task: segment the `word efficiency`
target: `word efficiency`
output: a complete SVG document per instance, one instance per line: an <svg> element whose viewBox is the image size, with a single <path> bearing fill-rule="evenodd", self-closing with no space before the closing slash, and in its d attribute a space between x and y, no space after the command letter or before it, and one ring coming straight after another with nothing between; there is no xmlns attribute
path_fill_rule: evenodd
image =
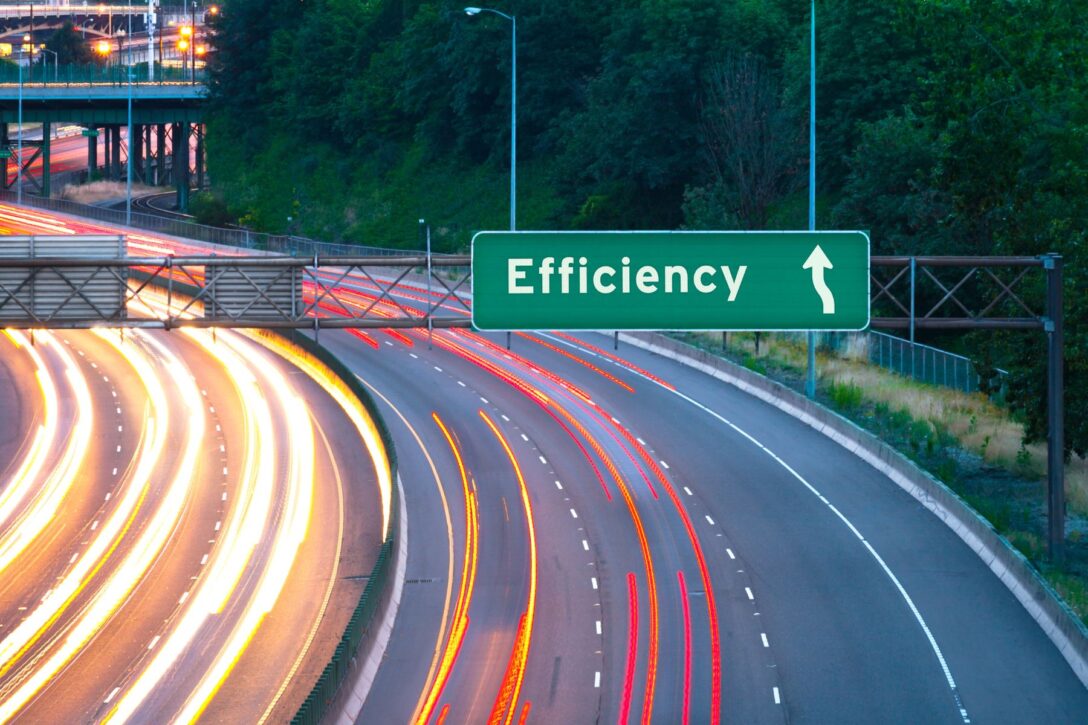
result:
<svg viewBox="0 0 1088 725"><path fill-rule="evenodd" d="M634 292L651 295L663 290L665 294L687 294L690 288L700 294L713 294L723 286L728 293L728 301L733 302L739 293L748 267L744 265L733 267L726 265L701 265L691 269L686 265L640 266L633 269L630 257L623 256L619 266L601 265L591 269L587 257L563 257L556 266L556 257L543 257L538 264L534 258L509 258L508 263L508 293L512 295L553 294L630 294Z"/></svg>

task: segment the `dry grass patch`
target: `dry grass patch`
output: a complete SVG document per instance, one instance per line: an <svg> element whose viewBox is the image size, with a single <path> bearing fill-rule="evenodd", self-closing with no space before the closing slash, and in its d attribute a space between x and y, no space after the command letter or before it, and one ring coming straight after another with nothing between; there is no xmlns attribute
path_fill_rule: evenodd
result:
<svg viewBox="0 0 1088 725"><path fill-rule="evenodd" d="M124 199L126 195L126 183L116 181L96 181L85 184L65 186L61 192L60 198L84 204L96 204L104 201ZM157 193L162 189L141 184L133 184L133 196Z"/></svg>

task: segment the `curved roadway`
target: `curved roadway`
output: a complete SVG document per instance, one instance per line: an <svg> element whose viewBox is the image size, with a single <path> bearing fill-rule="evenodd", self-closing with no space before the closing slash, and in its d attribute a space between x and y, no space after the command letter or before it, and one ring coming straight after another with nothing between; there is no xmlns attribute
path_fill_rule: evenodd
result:
<svg viewBox="0 0 1088 725"><path fill-rule="evenodd" d="M0 706L0 722L162 722L197 718L230 723L289 720L328 660L351 613L382 540L382 516L374 462L353 422L333 393L280 356L235 333L158 334L103 332L35 333L0 334L0 400L5 414L0 437Z"/></svg>
<svg viewBox="0 0 1088 725"><path fill-rule="evenodd" d="M952 532L885 477L809 427L730 387L672 361L626 347L614 355L605 336L517 335L508 353L501 338L466 332L436 332L431 349L424 333L325 333L320 340L349 364L381 400L398 447L409 529L407 578L396 627L359 722L884 722L1084 722L1088 692L1008 590ZM54 219L66 228L97 232L101 227ZM362 280L351 281L365 295L373 295ZM404 304L419 303L418 294L404 294Z"/></svg>

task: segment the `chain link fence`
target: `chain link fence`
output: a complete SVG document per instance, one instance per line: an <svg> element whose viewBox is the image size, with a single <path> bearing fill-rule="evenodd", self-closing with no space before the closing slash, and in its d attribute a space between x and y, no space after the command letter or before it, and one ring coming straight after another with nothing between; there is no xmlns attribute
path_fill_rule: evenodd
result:
<svg viewBox="0 0 1088 725"><path fill-rule="evenodd" d="M1003 387L1006 371L994 369L992 378L983 378L984 372L970 358L875 330L859 333L827 333L819 343L843 355L864 359L872 364L920 382L954 389L967 393L1000 391Z"/></svg>

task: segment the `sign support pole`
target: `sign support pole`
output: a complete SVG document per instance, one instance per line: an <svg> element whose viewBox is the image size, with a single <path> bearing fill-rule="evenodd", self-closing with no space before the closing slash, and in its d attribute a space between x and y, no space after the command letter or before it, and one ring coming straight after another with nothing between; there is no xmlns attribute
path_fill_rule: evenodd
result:
<svg viewBox="0 0 1088 725"><path fill-rule="evenodd" d="M815 231L816 227L815 191L816 185L815 171L816 161L815 147L816 135L816 95L815 78L816 74L815 55L816 50L815 33L816 28L815 17L815 0L811 4L810 63L810 150L809 157L809 231ZM816 393L816 370L815 333L810 330L807 334L808 362L805 391L807 397L814 400Z"/></svg>
<svg viewBox="0 0 1088 725"><path fill-rule="evenodd" d="M1065 508L1064 473L1064 372L1063 367L1064 341L1062 270L1062 259L1060 255L1053 254L1043 257L1047 278L1047 318L1045 322L1048 339L1048 469L1047 473L1048 489L1048 545L1051 561L1060 565L1064 559L1064 530Z"/></svg>

